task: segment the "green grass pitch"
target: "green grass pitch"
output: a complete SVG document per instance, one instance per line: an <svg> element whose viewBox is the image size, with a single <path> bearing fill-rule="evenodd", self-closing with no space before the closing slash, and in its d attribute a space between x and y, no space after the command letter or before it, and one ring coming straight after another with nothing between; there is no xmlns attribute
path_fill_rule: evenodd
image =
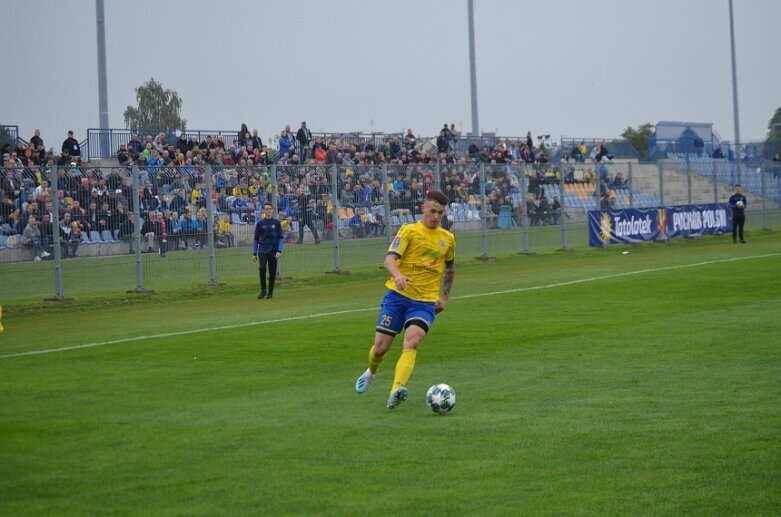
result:
<svg viewBox="0 0 781 517"><path fill-rule="evenodd" d="M385 275L378 267L354 268L348 276L314 274L283 282L272 301L255 299L256 286L236 282L216 288L180 288L152 296L113 296L45 306L30 302L7 305L0 343L0 515L136 514L141 515L777 515L781 504L781 240L778 231L753 230L746 246L733 246L725 236L628 247L500 256L488 263L460 257L452 299L423 344L409 388L411 398L394 412L384 408L400 343L396 343L367 394L355 395L353 381L364 370ZM443 381L456 389L459 403L449 415L436 416L424 406L426 388Z"/></svg>

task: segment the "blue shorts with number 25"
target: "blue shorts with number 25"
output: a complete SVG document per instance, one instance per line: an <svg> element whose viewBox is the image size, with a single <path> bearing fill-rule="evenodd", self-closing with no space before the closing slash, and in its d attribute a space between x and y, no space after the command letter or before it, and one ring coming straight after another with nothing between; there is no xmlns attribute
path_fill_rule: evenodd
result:
<svg viewBox="0 0 781 517"><path fill-rule="evenodd" d="M377 332L395 336L410 325L416 325L428 332L434 322L435 310L435 303L412 300L392 290L388 290L382 301L376 328Z"/></svg>

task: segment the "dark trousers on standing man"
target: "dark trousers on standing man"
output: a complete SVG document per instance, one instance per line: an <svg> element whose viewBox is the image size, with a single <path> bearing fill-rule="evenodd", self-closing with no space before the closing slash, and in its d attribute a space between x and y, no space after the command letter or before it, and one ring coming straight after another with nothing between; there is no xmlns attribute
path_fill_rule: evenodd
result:
<svg viewBox="0 0 781 517"><path fill-rule="evenodd" d="M274 253L258 253L258 259L261 293L266 293L270 298L273 293L277 272L277 263L278 261ZM268 272L268 284L266 278L267 270Z"/></svg>

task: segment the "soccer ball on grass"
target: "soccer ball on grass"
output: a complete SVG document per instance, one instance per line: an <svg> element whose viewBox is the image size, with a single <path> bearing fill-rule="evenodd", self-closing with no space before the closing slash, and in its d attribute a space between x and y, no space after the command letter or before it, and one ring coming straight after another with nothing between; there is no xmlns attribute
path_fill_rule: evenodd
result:
<svg viewBox="0 0 781 517"><path fill-rule="evenodd" d="M456 394L452 387L443 383L433 385L429 388L426 394L426 404L435 414L445 414L449 412L454 408L456 401Z"/></svg>

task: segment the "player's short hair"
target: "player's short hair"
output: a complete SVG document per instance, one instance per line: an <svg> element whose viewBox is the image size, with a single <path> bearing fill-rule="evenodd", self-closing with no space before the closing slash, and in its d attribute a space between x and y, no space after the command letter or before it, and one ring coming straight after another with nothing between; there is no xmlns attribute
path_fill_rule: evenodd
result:
<svg viewBox="0 0 781 517"><path fill-rule="evenodd" d="M446 207L449 203L449 200L447 196L440 191L432 190L427 193L425 200L428 201L434 201Z"/></svg>

